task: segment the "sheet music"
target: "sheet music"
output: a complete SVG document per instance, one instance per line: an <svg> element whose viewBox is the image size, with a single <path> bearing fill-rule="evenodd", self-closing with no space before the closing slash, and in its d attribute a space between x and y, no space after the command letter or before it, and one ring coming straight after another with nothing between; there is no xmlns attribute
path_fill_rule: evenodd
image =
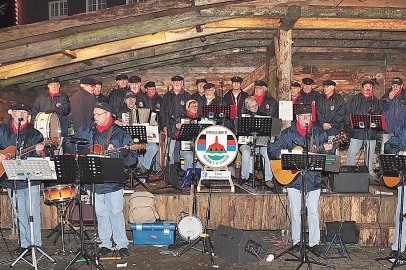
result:
<svg viewBox="0 0 406 270"><path fill-rule="evenodd" d="M292 121L293 119L293 102L291 101L279 101L279 118L283 120Z"/></svg>

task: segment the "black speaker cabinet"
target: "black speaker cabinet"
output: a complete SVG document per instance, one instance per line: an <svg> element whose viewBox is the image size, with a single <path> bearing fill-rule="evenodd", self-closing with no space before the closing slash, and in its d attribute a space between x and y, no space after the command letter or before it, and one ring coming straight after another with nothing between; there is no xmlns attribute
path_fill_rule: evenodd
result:
<svg viewBox="0 0 406 270"><path fill-rule="evenodd" d="M268 248L268 243L264 242L259 236L252 232L246 231L241 230L226 226L220 225L217 229L215 234L214 241L214 250L216 255L226 260L231 262L235 262L239 264L243 264L258 261L260 256L262 259L267 252Z"/></svg>
<svg viewBox="0 0 406 270"><path fill-rule="evenodd" d="M366 166L341 166L340 169L339 174L334 175L334 176L329 182L330 187L333 192L342 193L369 193L369 176L368 170Z"/></svg>

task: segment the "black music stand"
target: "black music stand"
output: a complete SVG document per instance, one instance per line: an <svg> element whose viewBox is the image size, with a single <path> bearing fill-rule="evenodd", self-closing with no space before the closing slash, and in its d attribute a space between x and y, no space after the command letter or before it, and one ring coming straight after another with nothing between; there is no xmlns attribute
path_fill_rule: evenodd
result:
<svg viewBox="0 0 406 270"><path fill-rule="evenodd" d="M146 126L141 125L138 125L134 126L122 126L122 127L131 137L135 143L140 144L148 144L147 139ZM135 188L136 186L141 185L145 190L150 191L150 189L137 177L136 170L137 169L132 166L129 167L130 186L131 188ZM135 179L136 183L137 184L133 184Z"/></svg>
<svg viewBox="0 0 406 270"><path fill-rule="evenodd" d="M54 259L53 259L47 254L39 247L35 246L34 231L34 219L32 211L31 180L49 181L52 180L52 174L50 166L47 160L3 160L2 164L9 180L18 181L27 181L28 185L29 218L29 222L30 236L31 245L27 249L21 253L18 257L9 267L13 267L19 260L23 260L28 264L32 266L36 270L38 269L37 261L43 257L48 258L51 262L56 263ZM29 252L31 252L32 261L26 260L25 255ZM42 254L37 260L36 252ZM18 227L21 224L17 224Z"/></svg>
<svg viewBox="0 0 406 270"><path fill-rule="evenodd" d="M225 125L225 119L230 120L230 113L231 109L230 105L203 105L203 116L208 118L211 119L222 119L221 124L224 125Z"/></svg>
<svg viewBox="0 0 406 270"><path fill-rule="evenodd" d="M364 163L368 168L370 172L373 169L368 167L369 159L371 154L369 150L369 143L371 134L371 130L381 131L386 130L386 123L385 119L383 115L375 115L368 114L364 115L350 115L350 124L352 129L363 129L365 130L366 156L364 159Z"/></svg>
<svg viewBox="0 0 406 270"><path fill-rule="evenodd" d="M308 256L308 251L312 252L316 256L320 256L309 247L307 243L306 228L306 224L307 220L306 215L305 194L307 194L307 179L308 171L323 171L325 166L326 159L326 155L320 154L308 154L306 146L302 154L282 154L281 158L282 162L282 170L300 170L302 184L301 197L301 229L300 240L301 241L275 257L278 258L288 253L296 259L286 259L286 261L296 261L300 262L299 266L295 269L299 269L303 264L307 264L309 269L311 269L311 264L314 264L322 266L326 266L326 264L316 261ZM300 249L300 257L293 253L293 251L298 248Z"/></svg>
<svg viewBox="0 0 406 270"><path fill-rule="evenodd" d="M257 136L271 136L272 132L272 117L268 116L255 116L251 117L238 117L237 128L238 132L237 133L238 136L252 136L253 138L251 149L252 156L255 157L256 153L255 154ZM253 172L252 173L252 188L255 189L255 158L253 158L252 165Z"/></svg>
<svg viewBox="0 0 406 270"><path fill-rule="evenodd" d="M398 252L397 256L391 256L380 258L374 259L378 261L383 260L388 260L392 262L391 270L397 267L406 265L406 256L405 251L401 252L402 243L403 221L405 218L405 214L403 213L404 207L404 190L406 170L406 156L400 155L387 155L379 155L380 166L383 176L399 176L400 178L401 191L400 192L400 209L398 219L399 223L398 232ZM399 194L398 199L399 201Z"/></svg>

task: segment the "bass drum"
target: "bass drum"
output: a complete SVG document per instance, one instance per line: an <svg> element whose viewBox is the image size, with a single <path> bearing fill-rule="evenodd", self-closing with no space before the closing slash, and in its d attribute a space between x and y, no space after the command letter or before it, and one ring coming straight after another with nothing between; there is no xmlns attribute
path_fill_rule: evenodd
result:
<svg viewBox="0 0 406 270"><path fill-rule="evenodd" d="M41 132L44 138L55 139L61 139L61 127L59 119L56 113L47 113L41 112L37 114L35 121L34 127Z"/></svg>
<svg viewBox="0 0 406 270"><path fill-rule="evenodd" d="M178 231L180 236L185 240L192 241L198 238L203 232L203 227L201 222L199 218L195 216L186 216L182 218L178 224Z"/></svg>
<svg viewBox="0 0 406 270"><path fill-rule="evenodd" d="M219 125L214 125L206 128L201 131L197 137L195 145L196 155L198 159L204 166L216 169L217 168L222 168L226 167L232 163L235 159L237 155L237 141L236 137L233 132L229 129L223 126Z"/></svg>

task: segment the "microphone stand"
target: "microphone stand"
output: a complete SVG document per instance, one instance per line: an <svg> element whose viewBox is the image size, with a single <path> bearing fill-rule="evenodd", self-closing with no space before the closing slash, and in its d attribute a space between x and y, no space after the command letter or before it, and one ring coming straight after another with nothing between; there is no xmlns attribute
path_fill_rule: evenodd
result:
<svg viewBox="0 0 406 270"><path fill-rule="evenodd" d="M92 202L93 210L93 224L94 232L92 241L93 241L94 247L95 253L97 249L98 225L96 221L97 217L96 218L95 193L95 183L96 182L92 181L91 201ZM92 154L96 154L95 151L95 140L96 134L97 128L96 130L97 123L95 122L93 123L92 132ZM97 263L98 259L100 258L97 258L96 261Z"/></svg>
<svg viewBox="0 0 406 270"><path fill-rule="evenodd" d="M14 202L15 206L15 211L14 215L16 219L17 224L16 224L18 243L18 249L22 248L21 247L21 234L19 225L20 225L18 202L17 193L17 184L16 180L13 180L13 186L14 190L11 190L11 200ZM23 120L23 118L18 118L18 123L16 140L15 145L15 155L14 155L16 159L18 158L19 160L20 156L19 154L20 152L20 142L19 144L20 137L20 133L21 123ZM13 223L15 222L13 219Z"/></svg>

